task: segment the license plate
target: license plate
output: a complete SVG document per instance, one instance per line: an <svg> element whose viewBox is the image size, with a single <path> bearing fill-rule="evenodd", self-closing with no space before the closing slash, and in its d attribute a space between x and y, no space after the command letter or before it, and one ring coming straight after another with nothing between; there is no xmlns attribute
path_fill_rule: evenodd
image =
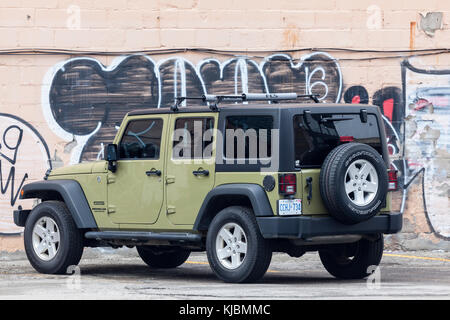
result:
<svg viewBox="0 0 450 320"><path fill-rule="evenodd" d="M301 199L284 199L282 200L278 200L278 213L280 216L293 215L300 215L302 214L302 210Z"/></svg>

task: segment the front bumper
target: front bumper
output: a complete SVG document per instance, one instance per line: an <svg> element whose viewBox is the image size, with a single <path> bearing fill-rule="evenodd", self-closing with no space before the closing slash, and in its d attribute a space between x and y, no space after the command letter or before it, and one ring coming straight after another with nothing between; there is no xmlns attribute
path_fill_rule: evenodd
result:
<svg viewBox="0 0 450 320"><path fill-rule="evenodd" d="M296 239L305 239L318 236L374 234L378 233L387 234L391 234L399 232L402 227L403 213L390 213L388 214L380 214L366 221L351 225L342 224L331 217L296 216L288 217L282 217L278 216L266 217L257 217L257 221L261 232L264 238L269 239L279 238Z"/></svg>
<svg viewBox="0 0 450 320"><path fill-rule="evenodd" d="M18 210L14 210L13 213L14 222L17 226L22 227L24 227L26 223L26 221L31 210L24 210L20 209Z"/></svg>

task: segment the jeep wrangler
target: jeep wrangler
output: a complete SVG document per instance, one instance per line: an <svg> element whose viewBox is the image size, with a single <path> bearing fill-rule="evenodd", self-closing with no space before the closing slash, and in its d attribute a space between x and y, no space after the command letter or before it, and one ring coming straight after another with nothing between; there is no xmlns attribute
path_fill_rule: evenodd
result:
<svg viewBox="0 0 450 320"><path fill-rule="evenodd" d="M31 210L20 209L13 212L15 224L24 227L24 242L27 256L32 266L41 273L64 274L68 267L79 263L84 247L135 247L142 260L151 268L174 268L184 263L193 251L206 251L210 266L217 277L227 282L254 282L267 272L273 252L283 252L298 258L306 252L317 251L326 270L337 278L360 279L368 276L380 262L383 252L383 235L399 232L402 226L402 213L392 212L390 191L397 189L397 172L391 170L382 115L377 106L319 103L317 96L307 96L315 101L287 103L283 101L306 97L293 93L276 94L247 94L232 96L177 97L172 108L155 108L130 112L125 116L112 144L106 145L105 160L78 164L48 171L43 180L26 184L21 191L21 199L39 199ZM180 106L192 98L197 106Z"/></svg>

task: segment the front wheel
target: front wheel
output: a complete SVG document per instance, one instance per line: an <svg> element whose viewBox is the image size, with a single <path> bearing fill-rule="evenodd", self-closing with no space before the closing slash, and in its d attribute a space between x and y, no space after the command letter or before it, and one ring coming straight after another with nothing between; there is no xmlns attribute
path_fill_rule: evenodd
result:
<svg viewBox="0 0 450 320"><path fill-rule="evenodd" d="M45 201L36 206L31 212L26 222L24 234L24 243L27 256L32 266L39 272L49 274L62 274L66 273L69 266L78 264L81 258L83 250L83 236L79 229L77 228L73 219L65 204L59 201Z"/></svg>
<svg viewBox="0 0 450 320"><path fill-rule="evenodd" d="M378 266L381 260L383 252L383 235L377 235L377 240L362 239L355 243L333 246L327 249L319 250L319 255L323 265L329 273L337 278L348 279L361 279L370 275L374 270L369 270L371 266Z"/></svg>
<svg viewBox="0 0 450 320"><path fill-rule="evenodd" d="M272 256L272 252L269 243L262 237L254 215L251 209L238 206L232 206L224 209L216 215L209 227L206 242L207 255L209 263L214 273L223 281L236 283L257 281L265 274L269 266Z"/></svg>

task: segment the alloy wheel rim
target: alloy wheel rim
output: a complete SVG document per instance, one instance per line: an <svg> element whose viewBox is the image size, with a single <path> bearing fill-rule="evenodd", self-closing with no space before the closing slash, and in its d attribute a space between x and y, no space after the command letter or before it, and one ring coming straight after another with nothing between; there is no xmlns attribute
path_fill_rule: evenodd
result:
<svg viewBox="0 0 450 320"><path fill-rule="evenodd" d="M348 198L357 206L365 206L372 202L378 191L379 186L378 175L374 166L368 161L363 159L359 159L351 163L346 172L344 177L345 189Z"/></svg>
<svg viewBox="0 0 450 320"><path fill-rule="evenodd" d="M42 217L35 223L32 234L32 239L33 249L36 255L41 259L45 261L49 261L55 257L59 250L60 244L60 234L58 226L52 218L48 217Z"/></svg>
<svg viewBox="0 0 450 320"><path fill-rule="evenodd" d="M247 253L247 238L245 233L241 226L235 223L226 223L220 230L216 238L216 253L221 265L230 270L235 269L242 265L246 257Z"/></svg>

